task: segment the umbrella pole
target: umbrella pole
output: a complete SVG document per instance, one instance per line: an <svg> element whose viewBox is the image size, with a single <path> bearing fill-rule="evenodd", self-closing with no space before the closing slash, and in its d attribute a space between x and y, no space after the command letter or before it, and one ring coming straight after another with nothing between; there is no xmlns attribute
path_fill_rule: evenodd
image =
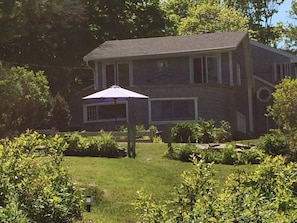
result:
<svg viewBox="0 0 297 223"><path fill-rule="evenodd" d="M114 109L115 123L115 131L117 131L118 130L117 125L117 116L116 112L117 114L116 109L116 98L114 98Z"/></svg>

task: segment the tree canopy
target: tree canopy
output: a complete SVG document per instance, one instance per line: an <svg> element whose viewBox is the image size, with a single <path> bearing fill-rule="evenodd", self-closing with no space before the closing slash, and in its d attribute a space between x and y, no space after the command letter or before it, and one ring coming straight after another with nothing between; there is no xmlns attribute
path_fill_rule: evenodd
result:
<svg viewBox="0 0 297 223"><path fill-rule="evenodd" d="M34 129L43 125L47 119L48 111L49 89L48 82L43 72L34 72L24 67L13 67L9 69L0 66L0 96L1 100L0 109L0 136L5 136L16 131L23 131L27 129Z"/></svg>

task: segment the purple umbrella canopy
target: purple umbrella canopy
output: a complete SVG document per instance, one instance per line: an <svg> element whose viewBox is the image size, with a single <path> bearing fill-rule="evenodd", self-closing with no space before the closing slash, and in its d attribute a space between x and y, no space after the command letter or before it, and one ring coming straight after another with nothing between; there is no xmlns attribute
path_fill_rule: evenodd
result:
<svg viewBox="0 0 297 223"><path fill-rule="evenodd" d="M83 99L98 99L101 101L124 101L130 99L148 99L148 96L137 93L120 87L121 86L114 85L108 88L92 94L87 96L83 97Z"/></svg>
<svg viewBox="0 0 297 223"><path fill-rule="evenodd" d="M89 95L82 98L82 99L87 100L102 102L114 102L115 106L117 102L122 101L127 101L133 99L148 99L148 96L137 93L120 87L121 86L114 85L108 88ZM117 111L115 111L115 130L117 130L117 114L116 116Z"/></svg>

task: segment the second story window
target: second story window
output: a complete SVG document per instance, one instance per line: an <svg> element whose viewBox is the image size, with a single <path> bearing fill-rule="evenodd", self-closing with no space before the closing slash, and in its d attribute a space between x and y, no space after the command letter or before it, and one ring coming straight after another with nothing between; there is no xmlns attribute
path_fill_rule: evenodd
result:
<svg viewBox="0 0 297 223"><path fill-rule="evenodd" d="M218 57L216 56L207 56L203 57L193 58L193 67L194 83L219 83L219 72Z"/></svg>
<svg viewBox="0 0 297 223"><path fill-rule="evenodd" d="M122 87L128 87L130 84L130 68L129 63L112 63L110 64L105 64L103 74L105 75L105 79L106 87L109 87L116 84Z"/></svg>
<svg viewBox="0 0 297 223"><path fill-rule="evenodd" d="M286 76L291 76L290 68L290 64L286 63L281 63L283 64L274 64L274 80L276 81L280 81Z"/></svg>

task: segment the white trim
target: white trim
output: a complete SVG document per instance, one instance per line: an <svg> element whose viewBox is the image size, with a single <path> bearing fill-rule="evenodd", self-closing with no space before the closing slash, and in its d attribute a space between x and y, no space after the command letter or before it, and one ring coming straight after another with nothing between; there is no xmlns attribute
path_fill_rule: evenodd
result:
<svg viewBox="0 0 297 223"><path fill-rule="evenodd" d="M250 133L253 133L254 131L253 115L253 102L252 89L250 88L248 88L248 101L249 107L248 105L249 113L249 125Z"/></svg>
<svg viewBox="0 0 297 223"><path fill-rule="evenodd" d="M254 74L254 79L255 79L273 88L275 88L275 85L259 77L255 75Z"/></svg>
<svg viewBox="0 0 297 223"><path fill-rule="evenodd" d="M271 98L271 90L267 87L260 87L257 91L256 93L257 97L257 99L261 102L268 102ZM260 94L262 90L266 90L268 93L268 97L263 99L264 98L261 98Z"/></svg>
<svg viewBox="0 0 297 223"><path fill-rule="evenodd" d="M119 65L122 64L127 64L129 69L129 86L132 86L133 84L133 72L132 61L130 60L123 60L119 61L106 61L102 62L102 82L103 88L110 87L108 86L107 85L106 70L106 66L109 65L113 65L114 67L114 77L115 83L113 84L120 85L119 80L119 75L118 77L119 69Z"/></svg>
<svg viewBox="0 0 297 223"><path fill-rule="evenodd" d="M95 61L95 65L94 80L94 89L97 90L99 89L99 80L98 65L98 61Z"/></svg>
<svg viewBox="0 0 297 223"><path fill-rule="evenodd" d="M148 110L149 118L149 123L150 125L157 124L174 124L180 122L194 122L198 120L198 98L196 97L176 97L172 98L149 98L148 101L148 106L149 112ZM194 104L195 114L195 120L177 120L153 121L152 119L152 112L151 114L152 107L151 102L154 101L176 101L178 100L193 100Z"/></svg>
<svg viewBox="0 0 297 223"><path fill-rule="evenodd" d="M232 67L233 63L232 53L231 50L228 54L229 61L229 65L230 79L230 86L234 86L234 82L233 77L234 79L233 74L233 65Z"/></svg>

